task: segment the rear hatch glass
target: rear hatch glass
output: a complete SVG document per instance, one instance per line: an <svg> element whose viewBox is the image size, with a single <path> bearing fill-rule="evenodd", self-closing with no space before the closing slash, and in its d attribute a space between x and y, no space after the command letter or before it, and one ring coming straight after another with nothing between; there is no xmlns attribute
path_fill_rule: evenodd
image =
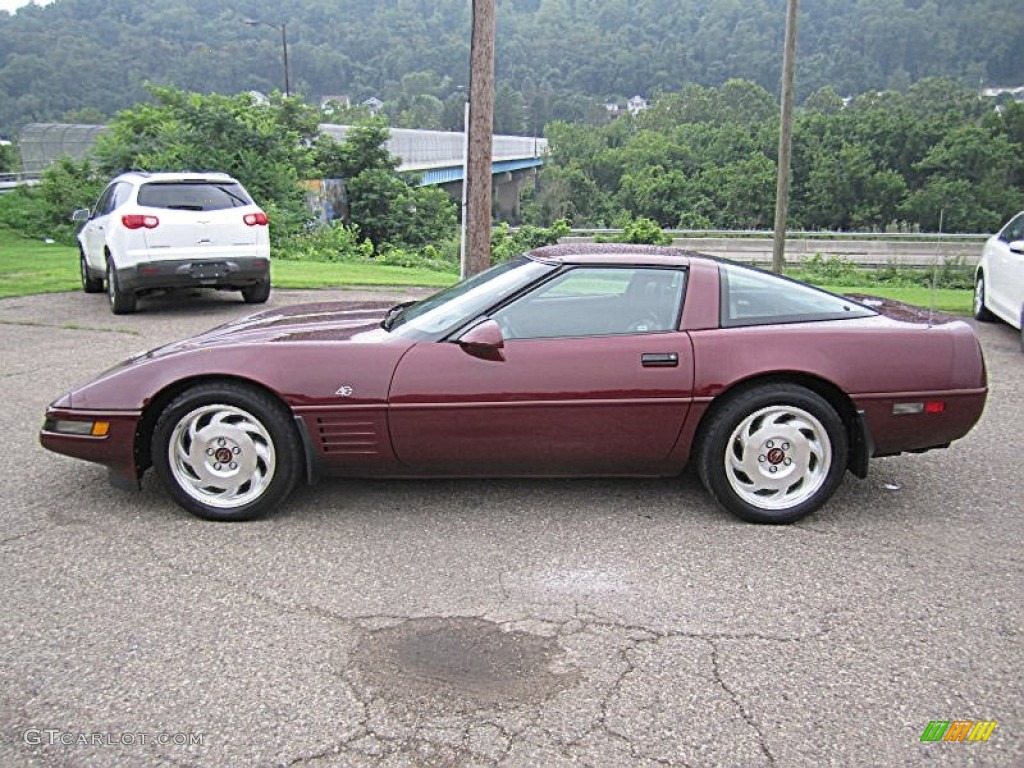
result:
<svg viewBox="0 0 1024 768"><path fill-rule="evenodd" d="M240 184L231 182L155 182L142 185L139 190L137 200L138 205L147 207L196 211L213 211L253 205L252 199Z"/></svg>

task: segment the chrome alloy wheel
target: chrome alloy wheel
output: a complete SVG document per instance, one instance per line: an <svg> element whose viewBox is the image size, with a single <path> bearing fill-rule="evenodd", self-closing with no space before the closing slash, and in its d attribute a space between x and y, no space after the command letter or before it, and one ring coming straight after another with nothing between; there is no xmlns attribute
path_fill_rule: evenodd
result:
<svg viewBox="0 0 1024 768"><path fill-rule="evenodd" d="M791 508L814 496L825 481L832 463L832 449L828 433L819 420L803 409L785 405L776 405L760 409L742 420L730 436L724 458L726 478L733 491L748 504L764 509L779 510Z"/></svg>
<svg viewBox="0 0 1024 768"><path fill-rule="evenodd" d="M264 493L273 479L276 466L276 451L270 434L260 421L243 409L223 404L210 404L194 409L178 421L167 444L168 462L174 479L184 492L201 503L220 509L234 509L252 502Z"/></svg>
<svg viewBox="0 0 1024 768"><path fill-rule="evenodd" d="M975 317L979 316L985 311L984 298L984 285L983 280L979 279L976 283L973 299L973 308Z"/></svg>

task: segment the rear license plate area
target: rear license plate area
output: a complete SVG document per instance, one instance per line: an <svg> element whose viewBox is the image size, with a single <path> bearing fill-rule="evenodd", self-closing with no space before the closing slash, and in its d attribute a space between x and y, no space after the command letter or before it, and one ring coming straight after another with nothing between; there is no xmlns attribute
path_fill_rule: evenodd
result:
<svg viewBox="0 0 1024 768"><path fill-rule="evenodd" d="M193 279L200 280L209 280L222 278L228 274L227 264L223 262L210 262L208 263L192 263L190 270L190 275Z"/></svg>

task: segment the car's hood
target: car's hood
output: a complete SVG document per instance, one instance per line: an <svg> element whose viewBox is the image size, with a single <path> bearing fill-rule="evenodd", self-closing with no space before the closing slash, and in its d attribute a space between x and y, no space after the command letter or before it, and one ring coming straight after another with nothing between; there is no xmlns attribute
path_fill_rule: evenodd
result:
<svg viewBox="0 0 1024 768"><path fill-rule="evenodd" d="M270 368L286 368L296 360L309 361L309 353L278 342L314 342L355 344L360 350L357 356L345 355L346 360L358 359L368 369L379 363L387 369L411 342L390 344L399 339L379 326L390 304L385 302L333 302L290 306L241 318L197 335L132 356L55 401L56 406L120 409L139 406L148 397L174 380L196 375L236 375L243 372L274 391L293 391L283 382L278 390L273 381L260 379L260 361L269 361Z"/></svg>
<svg viewBox="0 0 1024 768"><path fill-rule="evenodd" d="M380 323L391 303L379 302L322 302L278 308L242 318L217 327L193 337L170 344L148 353L153 357L191 349L214 347L229 344L245 344L290 341L346 341L369 342L386 338L388 334L380 327Z"/></svg>

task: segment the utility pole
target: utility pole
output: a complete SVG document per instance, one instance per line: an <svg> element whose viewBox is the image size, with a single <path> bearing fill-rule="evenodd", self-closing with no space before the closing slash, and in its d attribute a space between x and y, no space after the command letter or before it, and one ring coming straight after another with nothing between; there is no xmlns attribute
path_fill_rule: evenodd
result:
<svg viewBox="0 0 1024 768"><path fill-rule="evenodd" d="M467 238L467 199L469 171L469 137L470 105L468 94L464 105L463 144L463 179L461 191L460 224L460 279L465 279L467 275L466 244Z"/></svg>
<svg viewBox="0 0 1024 768"><path fill-rule="evenodd" d="M468 278L490 267L491 256L492 160L493 134L495 35L495 0L472 0L472 26L470 76L470 120L468 128L467 177L467 204L466 209L467 225L466 258L463 272Z"/></svg>
<svg viewBox="0 0 1024 768"><path fill-rule="evenodd" d="M788 208L789 182L791 158L793 97L794 67L796 39L797 15L799 0L788 0L786 23L786 35L783 62L781 117L778 162L777 192L774 231L772 270L777 273L783 272Z"/></svg>
<svg viewBox="0 0 1024 768"><path fill-rule="evenodd" d="M281 33L281 37L283 53L284 79L284 92L286 97L290 97L290 81L287 40L286 27L286 23L277 24L255 19L243 19L243 23L249 26L263 25L271 28L278 29Z"/></svg>

